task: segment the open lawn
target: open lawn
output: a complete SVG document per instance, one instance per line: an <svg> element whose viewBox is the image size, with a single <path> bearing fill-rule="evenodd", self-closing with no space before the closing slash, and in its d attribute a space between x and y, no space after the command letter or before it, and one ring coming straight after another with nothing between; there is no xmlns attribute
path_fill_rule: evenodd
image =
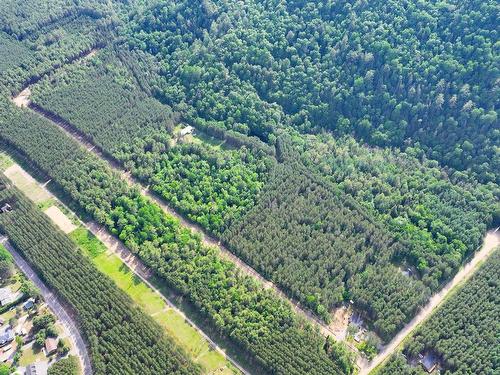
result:
<svg viewBox="0 0 500 375"><path fill-rule="evenodd" d="M47 359L44 353L43 350L40 349L33 345L31 345L28 347L23 349L23 351L19 361L19 366L26 366L33 363L39 361Z"/></svg>
<svg viewBox="0 0 500 375"><path fill-rule="evenodd" d="M50 218L63 232L67 234L72 232L76 227L66 215L56 206L52 205L44 211L46 215L50 217Z"/></svg>
<svg viewBox="0 0 500 375"><path fill-rule="evenodd" d="M158 323L192 356L194 361L203 366L206 374L231 374L235 373L230 369L230 365L220 353L212 350L198 331L185 322L184 318L173 309L168 306L166 302L135 275L115 254L108 252L103 244L94 236L84 228L79 227L69 235L77 243L85 254L90 257L97 268L102 272L115 281L119 288L126 292L132 299Z"/></svg>
<svg viewBox="0 0 500 375"><path fill-rule="evenodd" d="M4 171L8 168L14 164L14 162L9 156L5 154L0 152L0 171Z"/></svg>

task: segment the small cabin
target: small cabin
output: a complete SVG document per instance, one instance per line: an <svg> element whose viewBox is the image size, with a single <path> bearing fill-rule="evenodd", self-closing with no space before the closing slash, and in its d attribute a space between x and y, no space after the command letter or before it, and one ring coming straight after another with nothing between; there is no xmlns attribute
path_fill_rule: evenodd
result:
<svg viewBox="0 0 500 375"><path fill-rule="evenodd" d="M181 130L179 134L181 138L189 134L193 134L195 129L194 127L188 125L182 129Z"/></svg>
<svg viewBox="0 0 500 375"><path fill-rule="evenodd" d="M423 355L418 356L420 357L420 362L422 366L428 373L432 373L437 367L439 363L438 357L433 353L427 353Z"/></svg>

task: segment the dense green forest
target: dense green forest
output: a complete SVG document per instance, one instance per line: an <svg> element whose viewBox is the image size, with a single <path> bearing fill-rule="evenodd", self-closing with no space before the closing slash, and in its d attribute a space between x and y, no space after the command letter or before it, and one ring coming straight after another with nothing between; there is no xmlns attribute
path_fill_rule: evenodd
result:
<svg viewBox="0 0 500 375"><path fill-rule="evenodd" d="M187 297L209 320L216 329L242 347L251 359L271 373L284 374L333 374L352 371L350 361L342 358L348 354L339 343L327 351L323 348L325 340L312 326L294 313L288 304L247 276L243 276L230 261L223 260L217 250L203 245L200 238L181 226L175 218L165 215L159 207L140 195L138 189L131 189L98 158L87 152L55 126L41 117L28 111L16 109L6 103L0 123L0 138L32 160L36 167L45 172L75 201L98 221L104 224L168 284Z"/></svg>
<svg viewBox="0 0 500 375"><path fill-rule="evenodd" d="M384 0L365 1L245 0L179 0L43 0L36 3L8 0L0 3L0 138L42 168L74 202L113 232L171 286L186 296L215 327L249 353L250 359L272 373L349 372L353 368L341 346L323 346L325 340L294 315L289 307L242 275L178 223L125 184L98 159L79 149L50 123L26 111L13 110L6 98L32 82L33 104L62 117L178 211L222 240L230 250L328 322L331 309L350 299L384 340L391 338L478 247L488 227L500 224L500 153L500 124L497 117L498 79L497 5L493 0L461 2L457 0L434 1ZM401 355L391 363L392 371L413 374ZM194 136L180 137L179 130L189 124L196 128ZM99 47L96 56L78 60L86 51ZM452 358L449 368L460 362ZM472 340L466 350L475 350Z"/></svg>
<svg viewBox="0 0 500 375"><path fill-rule="evenodd" d="M5 33L0 31L0 80L1 84L13 92L18 92L25 84L36 80L54 69L79 57L82 53L102 44L108 39L111 32L109 25L105 22L100 23L93 17L82 15L61 20L46 27L35 34L21 41Z"/></svg>
<svg viewBox="0 0 500 375"><path fill-rule="evenodd" d="M429 294L429 290L419 281L405 276L395 267L390 265L394 255L402 252L405 244L395 238L385 229L376 223L359 208L356 202L327 182L323 181L293 159L280 164L272 172L270 179L257 205L235 225L225 232L222 237L237 254L252 264L267 277L276 281L298 299L305 302L320 315L327 319L329 310L343 301L352 299L373 318L375 326L384 337L390 337L408 319Z"/></svg>
<svg viewBox="0 0 500 375"><path fill-rule="evenodd" d="M0 200L11 204L14 211L0 215L0 229L33 267L44 281L73 308L76 313L90 350L94 374L110 374L139 373L143 374L168 373L189 375L199 373L199 369L188 360L186 354L181 351L173 341L160 333L161 329L146 315L136 307L130 299L116 287L112 281L102 274L83 256L70 239L54 227L49 218L13 187L9 187L0 192ZM8 183L2 179L4 186Z"/></svg>
<svg viewBox="0 0 500 375"><path fill-rule="evenodd" d="M463 260L481 244L484 232L493 220L498 204L496 200L500 193L496 184L482 185L462 174L456 173L451 175L439 167L437 162L423 158L420 162L416 149L408 149L406 153L385 149L372 149L362 146L351 138L336 140L329 135L297 140L304 162L311 170L317 169L325 177L354 199L399 238L405 239L405 246L397 256L398 261L404 260L409 264L415 266L422 277L422 281L432 289L436 289L442 281L453 275Z"/></svg>
<svg viewBox="0 0 500 375"><path fill-rule="evenodd" d="M109 49L102 51L93 59L84 64L76 64L44 79L34 87L32 99L35 104L65 119L86 135L103 150L141 180L151 185L152 189L191 219L213 233L221 234L233 219L238 218L252 206L265 181L265 175L274 159L257 146L246 144L239 148L234 146L235 141L225 139L226 133L218 134L215 140L219 143L214 147L198 138L187 142L174 134L174 127L179 123L179 116L168 107L153 99L139 89L141 80L129 68L141 65L128 63L130 57L118 45L115 52Z"/></svg>
<svg viewBox="0 0 500 375"><path fill-rule="evenodd" d="M64 358L52 365L48 370L47 375L78 375L79 371L79 366L77 358L73 356L69 356L66 358Z"/></svg>
<svg viewBox="0 0 500 375"><path fill-rule="evenodd" d="M127 52L121 44L100 52L94 59L61 70L41 81L33 90L33 99L36 104L68 121L186 216L222 238L232 251L327 321L330 309L351 298L371 319L377 332L386 339L392 336L442 283L453 275L466 257L477 248L486 229L492 222L499 190L494 182L484 186L465 173L443 169L436 161L428 160L421 149L414 147L403 151L367 148L348 136L337 141L330 135L304 136L294 133L291 147L297 150L293 157L301 161L283 168L260 147L213 147L202 140L195 143L177 139L175 129L179 121L186 120L222 140L228 132L209 120L193 120L193 113L185 113L185 106L176 106L178 113L148 96L155 90L153 82L139 73L140 68L155 64L139 51ZM307 196L307 185L326 187L324 195ZM415 278L404 277L399 269L415 268ZM279 209L269 207L272 201L288 199ZM156 71L151 76L157 79L160 73ZM305 219L305 213L311 213L313 217ZM327 240L341 233L343 237ZM313 179L300 181L306 175Z"/></svg>
<svg viewBox="0 0 500 375"><path fill-rule="evenodd" d="M131 24L130 44L160 57L164 70L159 87L164 98L173 105L189 104L192 115L239 131L251 133L271 142L277 126L288 124L302 131L332 130L338 135L351 134L373 145L405 147L412 145L422 150L430 157L458 170L470 170L482 181L499 181L500 159L495 147L500 143L500 130L494 103L499 100L495 82L499 71L496 50L498 4L493 0L430 2L399 0L353 1L251 0L240 3L224 0L176 1L163 0L146 12L137 13Z"/></svg>
<svg viewBox="0 0 500 375"><path fill-rule="evenodd" d="M498 349L500 342L500 332L498 328L498 316L500 316L500 296L499 292L500 278L498 270L500 269L500 249L497 249L488 260L467 283L439 308L437 312L416 331L408 342L403 351L408 358L416 358L419 353L433 352L437 355L444 370L444 374L494 374L498 368ZM401 355L395 355L379 374L390 375L397 373L408 374L419 373L410 367Z"/></svg>

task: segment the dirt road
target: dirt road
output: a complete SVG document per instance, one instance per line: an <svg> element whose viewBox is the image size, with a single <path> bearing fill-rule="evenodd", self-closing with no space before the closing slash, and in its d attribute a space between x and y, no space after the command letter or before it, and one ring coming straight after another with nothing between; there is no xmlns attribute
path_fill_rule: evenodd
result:
<svg viewBox="0 0 500 375"><path fill-rule="evenodd" d="M443 287L438 293L431 297L426 306L422 308L419 312L383 349L371 362L361 359L358 360L358 365L360 368L360 375L364 375L368 374L375 368L389 357L397 348L406 337L411 334L414 329L431 315L434 311L443 301L448 294L459 284L468 280L478 268L479 264L487 259L492 253L495 248L500 245L500 233L498 229L488 232L484 240L482 247L475 254L471 261L464 265L450 282Z"/></svg>
<svg viewBox="0 0 500 375"><path fill-rule="evenodd" d="M232 262L244 273L256 279L267 289L271 289L283 299L289 301L293 309L299 314L314 324L318 326L323 335L333 337L341 341L341 337L310 311L303 308L299 302L292 299L283 292L273 283L266 279L250 266L232 253L215 238L210 235L199 225L188 220L169 206L161 199L156 196L149 188L136 179L120 165L90 140L86 135L82 133L71 124L58 116L43 109L30 102L29 107L31 110L55 124L82 147L106 162L110 168L118 172L122 179L130 185L138 185L142 194L153 201L166 213L177 218L183 225L199 235L205 245L215 247L219 249L221 255ZM11 99L15 103L21 102L17 96ZM29 101L29 97L24 99ZM24 95L27 91L23 91Z"/></svg>
<svg viewBox="0 0 500 375"><path fill-rule="evenodd" d="M204 339L209 343L212 348L222 354L228 360L243 374L250 375L241 365L232 358L228 356L222 348L199 328L196 324L179 309L155 287L151 284L150 280L153 274L149 268L147 267L118 240L112 235L102 226L95 222L90 222L85 225L87 229L95 235L110 251L118 256L131 270L171 308L177 312L187 323L197 330Z"/></svg>
<svg viewBox="0 0 500 375"><path fill-rule="evenodd" d="M12 255L16 264L26 276L39 289L46 303L58 318L67 332L75 350L76 354L79 358L84 375L92 375L91 363L85 342L81 336L76 324L69 315L59 301L57 296L53 294L45 284L44 284L31 267L20 255L10 243L9 241L4 239L2 242L5 247Z"/></svg>

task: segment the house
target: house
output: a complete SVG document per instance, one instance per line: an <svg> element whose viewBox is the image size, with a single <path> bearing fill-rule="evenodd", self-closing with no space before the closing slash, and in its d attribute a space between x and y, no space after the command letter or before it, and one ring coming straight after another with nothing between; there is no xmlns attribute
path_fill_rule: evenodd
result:
<svg viewBox="0 0 500 375"><path fill-rule="evenodd" d="M188 125L182 129L181 130L179 134L180 134L180 137L183 137L189 134L193 134L193 133L195 129L194 127Z"/></svg>
<svg viewBox="0 0 500 375"><path fill-rule="evenodd" d="M364 322L361 316L362 315L357 312L354 312L350 318L350 323L357 326L361 328L363 326Z"/></svg>
<svg viewBox="0 0 500 375"><path fill-rule="evenodd" d="M1 212L4 213L11 212L12 210L12 208L10 204L9 203L5 203L0 209Z"/></svg>
<svg viewBox="0 0 500 375"><path fill-rule="evenodd" d="M14 294L10 288L10 287L6 286L8 287L0 288L0 305L3 306L4 306L13 302L14 300Z"/></svg>
<svg viewBox="0 0 500 375"><path fill-rule="evenodd" d="M35 300L32 298L30 298L23 304L23 308L26 312L27 311L33 308Z"/></svg>
<svg viewBox="0 0 500 375"><path fill-rule="evenodd" d="M9 325L8 325L4 327L4 328L0 333L0 347L2 347L8 344L14 340L14 333L11 326Z"/></svg>
<svg viewBox="0 0 500 375"><path fill-rule="evenodd" d="M420 362L425 370L429 373L431 373L435 370L438 365L438 359L436 355L432 353L427 353L422 356L421 357Z"/></svg>
<svg viewBox="0 0 500 375"><path fill-rule="evenodd" d="M48 364L49 363L40 361L26 366L26 369L25 374L28 375L47 375L48 369Z"/></svg>
<svg viewBox="0 0 500 375"><path fill-rule="evenodd" d="M45 346L46 356L49 356L57 352L57 339L48 337L45 341Z"/></svg>

